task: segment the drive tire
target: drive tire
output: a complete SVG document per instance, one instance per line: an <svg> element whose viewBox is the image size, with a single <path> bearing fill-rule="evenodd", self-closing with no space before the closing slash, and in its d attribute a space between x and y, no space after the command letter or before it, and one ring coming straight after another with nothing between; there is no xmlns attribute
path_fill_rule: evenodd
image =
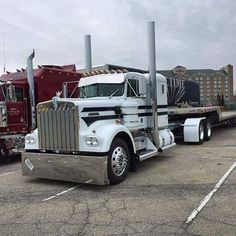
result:
<svg viewBox="0 0 236 236"><path fill-rule="evenodd" d="M205 137L204 132L204 125L203 121L200 121L198 130L199 134L199 140L198 144L202 144L204 141L204 135Z"/></svg>
<svg viewBox="0 0 236 236"><path fill-rule="evenodd" d="M211 121L208 119L206 119L204 123L204 140L206 141L210 141L212 134L212 128Z"/></svg>
<svg viewBox="0 0 236 236"><path fill-rule="evenodd" d="M130 151L127 144L126 143L123 139L119 138L115 138L112 143L110 149L108 153L108 178L110 182L111 186L119 183L123 181L126 177L128 173L130 164Z"/></svg>

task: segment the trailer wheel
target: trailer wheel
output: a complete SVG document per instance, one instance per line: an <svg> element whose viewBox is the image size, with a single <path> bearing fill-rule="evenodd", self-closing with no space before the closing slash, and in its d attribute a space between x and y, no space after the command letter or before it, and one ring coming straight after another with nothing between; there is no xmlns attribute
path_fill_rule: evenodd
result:
<svg viewBox="0 0 236 236"><path fill-rule="evenodd" d="M130 160L130 152L128 147L126 143L123 139L117 138L115 138L112 143L110 149L108 153L108 176L111 185L117 184L121 182L125 179L127 175L129 170Z"/></svg>
<svg viewBox="0 0 236 236"><path fill-rule="evenodd" d="M212 128L211 121L209 119L206 119L205 123L204 121L204 139L205 141L209 141L211 139L212 133Z"/></svg>
<svg viewBox="0 0 236 236"><path fill-rule="evenodd" d="M205 137L204 132L204 126L203 121L200 121L199 126L199 131L198 129L199 133L199 142L197 143L202 144L204 141L204 135Z"/></svg>

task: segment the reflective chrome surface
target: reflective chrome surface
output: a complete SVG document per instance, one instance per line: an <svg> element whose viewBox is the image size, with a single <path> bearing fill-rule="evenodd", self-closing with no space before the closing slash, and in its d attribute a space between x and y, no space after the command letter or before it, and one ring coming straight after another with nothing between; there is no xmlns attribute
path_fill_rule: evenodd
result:
<svg viewBox="0 0 236 236"><path fill-rule="evenodd" d="M118 147L116 148L115 148L112 154L111 166L114 174L117 176L121 176L124 172L127 166L128 160L127 156L124 149L122 147Z"/></svg>
<svg viewBox="0 0 236 236"><path fill-rule="evenodd" d="M73 155L57 154L40 153L22 152L22 172L24 176L29 176L50 179L69 181L83 183L90 181L90 184L102 185L109 184L107 173L107 156L98 157L90 156Z"/></svg>
<svg viewBox="0 0 236 236"><path fill-rule="evenodd" d="M52 150L57 151L55 150L68 151L79 151L79 127L78 108L74 104L70 102L54 101L54 104L51 100L50 102L46 102L38 105L37 108L37 117L39 136L39 148L42 150Z"/></svg>

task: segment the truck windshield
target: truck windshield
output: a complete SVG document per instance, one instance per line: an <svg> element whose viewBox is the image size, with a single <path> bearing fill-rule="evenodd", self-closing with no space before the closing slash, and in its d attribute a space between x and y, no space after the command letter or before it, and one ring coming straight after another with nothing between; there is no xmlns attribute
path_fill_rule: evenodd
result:
<svg viewBox="0 0 236 236"><path fill-rule="evenodd" d="M89 98L90 97L101 97L118 96L122 96L124 93L124 83L120 83L122 84L93 84L80 87L80 96L81 98L85 97Z"/></svg>

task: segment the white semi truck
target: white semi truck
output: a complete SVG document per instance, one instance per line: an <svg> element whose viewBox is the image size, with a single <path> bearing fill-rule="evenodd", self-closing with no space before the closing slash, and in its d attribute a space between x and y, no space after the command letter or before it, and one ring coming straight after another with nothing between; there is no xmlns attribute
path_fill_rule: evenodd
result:
<svg viewBox="0 0 236 236"><path fill-rule="evenodd" d="M136 161L141 161L154 156L166 149L175 146L175 135L183 135L185 142L191 142L202 143L206 140L210 140L212 126L217 124L235 119L236 113L221 113L219 107L180 108L172 109L167 108L167 91L166 78L160 74L156 74L157 89L156 94L158 98L156 103L158 122L158 131L153 133L153 110L150 95L150 81L149 74L144 75L138 73L131 72L127 73L102 74L83 78L79 81L80 92L80 99L54 97L52 101L40 103L37 107L38 127L34 132L26 136L25 151L22 156L23 175L35 176L43 178L58 179L79 182L89 182L93 184L115 184L124 180L129 170L134 168Z"/></svg>
<svg viewBox="0 0 236 236"><path fill-rule="evenodd" d="M123 73L98 74L80 79L78 86L80 90L80 98L61 98L57 96L50 101L40 103L37 107L37 129L25 137L25 151L22 155L22 165L23 175L36 177L102 185L109 184L116 184L124 180L130 170L135 170L135 162L140 162L154 156L175 145L175 135L183 136L185 142L203 143L211 138L211 130L212 126L227 122L235 121L236 113L222 113L219 107L180 108L167 108L167 89L166 78L162 75L156 74L155 61L155 47L153 37L149 36L149 42L149 74L142 74L133 72ZM149 33L153 34L154 25L149 26Z"/></svg>

